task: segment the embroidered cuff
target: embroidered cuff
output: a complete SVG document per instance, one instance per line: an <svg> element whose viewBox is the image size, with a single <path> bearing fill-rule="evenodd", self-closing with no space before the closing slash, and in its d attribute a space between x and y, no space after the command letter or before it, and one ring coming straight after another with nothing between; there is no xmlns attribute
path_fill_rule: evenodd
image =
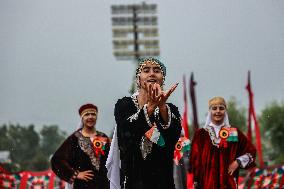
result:
<svg viewBox="0 0 284 189"><path fill-rule="evenodd" d="M162 124L161 125L163 129L168 129L170 127L171 121L171 114L172 116L170 108L166 103L166 105L168 113L168 123L166 125Z"/></svg>
<svg viewBox="0 0 284 189"><path fill-rule="evenodd" d="M150 118L147 111L147 105L146 103L143 107L143 109L146 121L150 128L151 126L152 128L152 122L151 124Z"/></svg>
<svg viewBox="0 0 284 189"><path fill-rule="evenodd" d="M71 177L68 183L72 184L77 177L79 173L79 172L77 169Z"/></svg>
<svg viewBox="0 0 284 189"><path fill-rule="evenodd" d="M237 158L237 161L239 162L241 163L239 163L241 168L244 168L253 161L253 159L250 153L247 153Z"/></svg>

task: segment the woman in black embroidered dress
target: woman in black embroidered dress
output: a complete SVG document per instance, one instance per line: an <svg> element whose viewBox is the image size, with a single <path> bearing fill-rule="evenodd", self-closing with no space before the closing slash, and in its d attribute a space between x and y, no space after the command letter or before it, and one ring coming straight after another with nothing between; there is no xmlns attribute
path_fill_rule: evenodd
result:
<svg viewBox="0 0 284 189"><path fill-rule="evenodd" d="M173 170L173 154L175 145L178 140L181 131L180 120L180 115L177 107L170 103L166 103L167 99L176 88L177 84L173 85L169 90L163 91L162 87L165 79L166 71L165 65L157 59L153 58L147 58L141 60L136 71L137 83L138 91L130 97L125 97L118 100L115 106L115 117L117 125L117 134L120 153L121 165L120 180L121 188L132 189L174 189Z"/></svg>
<svg viewBox="0 0 284 189"><path fill-rule="evenodd" d="M109 183L106 174L107 173L106 169L105 164L109 149L109 138L103 132L96 131L95 126L97 118L97 107L92 104L86 104L80 107L79 112L81 119L82 127L67 138L64 142L54 154L51 160L52 169L58 177L59 177L69 183L68 184L69 188L80 189L105 189L109 188Z"/></svg>

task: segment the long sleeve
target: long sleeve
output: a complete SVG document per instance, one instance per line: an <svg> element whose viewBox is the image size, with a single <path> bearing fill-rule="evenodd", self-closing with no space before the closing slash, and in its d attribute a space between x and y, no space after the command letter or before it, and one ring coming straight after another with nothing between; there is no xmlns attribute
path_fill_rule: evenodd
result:
<svg viewBox="0 0 284 189"><path fill-rule="evenodd" d="M74 179L74 176L76 176L76 171L71 165L73 154L72 156L73 152L72 147L73 147L75 138L71 136L70 135L58 149L54 154L51 159L51 165L52 169L56 175L67 182L72 183Z"/></svg>
<svg viewBox="0 0 284 189"><path fill-rule="evenodd" d="M161 117L159 117L159 121L157 121L157 123L159 130L164 138L166 145L170 146L172 151L174 151L174 147L179 138L181 132L181 128L180 115L177 107L170 103L168 105L169 110L167 111L171 112L169 114L169 121L170 119L169 127L165 129L162 126L163 123Z"/></svg>
<svg viewBox="0 0 284 189"><path fill-rule="evenodd" d="M121 156L124 156L133 144L139 142L144 134L149 128L148 123L147 123L143 109L141 109L137 110L131 99L132 98L126 97L123 98L118 100L117 104L116 102L114 113L117 126L118 143L120 148Z"/></svg>
<svg viewBox="0 0 284 189"><path fill-rule="evenodd" d="M237 160L238 158L241 162L241 168L250 168L255 166L256 150L256 149L253 145L242 132L238 130L239 140L239 145L237 151Z"/></svg>

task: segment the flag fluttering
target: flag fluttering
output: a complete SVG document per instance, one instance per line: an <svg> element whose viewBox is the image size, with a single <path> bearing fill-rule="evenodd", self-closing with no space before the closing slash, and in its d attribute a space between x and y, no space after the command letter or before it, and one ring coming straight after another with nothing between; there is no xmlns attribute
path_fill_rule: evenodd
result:
<svg viewBox="0 0 284 189"><path fill-rule="evenodd" d="M257 151L260 167L263 167L264 165L263 159L262 156L262 151L261 138L259 125L257 119L255 112L254 104L253 99L253 92L251 87L250 72L249 70L248 75L248 77L246 89L247 89L249 98L248 118L248 130L247 135L249 140L252 140L252 132L251 119L253 119L255 136L256 138L256 145Z"/></svg>
<svg viewBox="0 0 284 189"><path fill-rule="evenodd" d="M184 110L182 120L182 127L184 132L184 136L189 139L189 135L188 122L188 109L187 102L188 104L187 100L186 89L186 85L185 74L183 77L183 90L184 106Z"/></svg>

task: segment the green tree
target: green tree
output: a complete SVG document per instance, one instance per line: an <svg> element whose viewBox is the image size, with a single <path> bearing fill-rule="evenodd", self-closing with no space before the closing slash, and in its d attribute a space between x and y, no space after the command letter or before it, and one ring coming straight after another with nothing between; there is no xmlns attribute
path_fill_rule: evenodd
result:
<svg viewBox="0 0 284 189"><path fill-rule="evenodd" d="M37 171L43 171L48 169L50 164L49 161L49 157L42 153L42 151L38 151L35 155L31 161L33 163L30 166L30 170Z"/></svg>
<svg viewBox="0 0 284 189"><path fill-rule="evenodd" d="M264 142L263 143L265 150L265 154L271 162L273 164L283 164L284 162L284 150L283 152L284 146L284 102L280 103L278 103L275 101L269 105L265 107L261 114L260 119L260 124L261 124Z"/></svg>
<svg viewBox="0 0 284 189"><path fill-rule="evenodd" d="M58 126L54 125L50 125L52 126L45 126L41 129L40 133L41 137L41 149L43 153L45 156L49 156L53 154L66 137L66 132L59 130Z"/></svg>
<svg viewBox="0 0 284 189"><path fill-rule="evenodd" d="M10 124L8 133L10 138L11 144L11 148L8 150L10 150L12 162L20 165L19 168L21 170L30 170L31 166L33 162L31 161L37 152L39 148L39 141L40 139L38 133L34 130L34 126L32 125L27 126L29 127L23 127L19 125L11 125Z"/></svg>
<svg viewBox="0 0 284 189"><path fill-rule="evenodd" d="M58 126L54 125L50 125L52 126L45 126L41 129L40 134L41 137L40 148L39 152L37 153L33 160L34 166L33 164L33 169L38 170L45 170L49 168L50 164L50 158L51 156L57 149L61 144L66 137L66 133L60 130L59 130Z"/></svg>
<svg viewBox="0 0 284 189"><path fill-rule="evenodd" d="M229 121L231 125L236 127L240 129L243 132L247 131L246 130L246 122L247 124L246 117L246 109L243 107L241 107L239 106L235 97L231 97L227 102L227 110L229 118Z"/></svg>
<svg viewBox="0 0 284 189"><path fill-rule="evenodd" d="M0 127L0 151L4 150L8 150L10 148L11 144L11 142L8 135L8 130L6 125L4 125Z"/></svg>
<svg viewBox="0 0 284 189"><path fill-rule="evenodd" d="M66 133L58 129L58 127L54 125L50 126L44 126L38 134L35 130L33 125L25 126L15 125L11 124L8 126L4 125L0 127L0 150L5 150L10 151L10 154L12 162L11 164L5 164L4 166L8 171L13 172L28 170L33 171L42 171L48 169L50 164L49 161L50 157L55 151L65 138Z"/></svg>

